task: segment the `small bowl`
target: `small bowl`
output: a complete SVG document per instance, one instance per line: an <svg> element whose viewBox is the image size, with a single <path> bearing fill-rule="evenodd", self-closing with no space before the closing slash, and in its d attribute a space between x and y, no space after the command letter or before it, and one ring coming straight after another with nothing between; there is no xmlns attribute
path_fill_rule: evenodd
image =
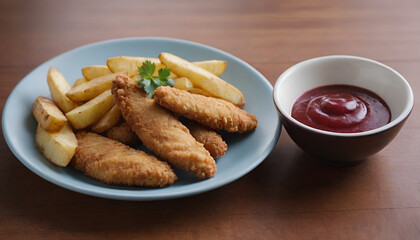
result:
<svg viewBox="0 0 420 240"><path fill-rule="evenodd" d="M362 161L383 149L398 133L412 111L414 100L412 89L403 76L388 66L373 60L352 56L335 55L315 58L298 63L287 70L278 78L273 90L273 98L283 125L290 136L297 145L315 158L327 163L337 165L351 165ZM340 133L321 130L303 124L291 117L291 109L296 99L305 92L317 87L336 84L351 85L369 90L380 96L389 106L391 113L391 122L383 126L369 131L354 133Z"/></svg>

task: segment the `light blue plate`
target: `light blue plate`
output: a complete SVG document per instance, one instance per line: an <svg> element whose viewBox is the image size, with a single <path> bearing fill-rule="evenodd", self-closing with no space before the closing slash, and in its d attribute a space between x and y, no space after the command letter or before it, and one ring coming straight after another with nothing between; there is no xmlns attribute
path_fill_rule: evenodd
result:
<svg viewBox="0 0 420 240"><path fill-rule="evenodd" d="M7 144L16 157L28 168L46 180L70 190L94 196L114 199L135 200L148 200L176 198L200 193L214 189L229 183L241 177L251 171L263 161L276 145L280 134L281 126L272 98L272 86L265 77L247 63L229 54L214 48L200 44L182 40L163 38L126 38L106 41L90 44L70 51L53 58L42 64L22 79L9 96L3 111L2 126ZM36 121L32 115L31 108L34 101L38 96L50 96L46 80L48 70L52 65L61 72L72 85L76 79L82 77L81 68L88 65L106 64L106 60L110 57L123 55L134 56L158 57L160 52L169 52L191 61L215 59L225 60L228 64L225 72L221 77L241 90L244 94L246 102L245 110L256 115L259 121L257 129L250 133L241 135L237 134L225 134L224 138L228 145L228 150L225 155L217 160L218 171L213 178L199 181L191 174L176 170L179 179L171 186L160 188L124 187L104 184L94 179L88 177L70 167L63 168L54 165L44 158L37 148L35 141Z"/></svg>

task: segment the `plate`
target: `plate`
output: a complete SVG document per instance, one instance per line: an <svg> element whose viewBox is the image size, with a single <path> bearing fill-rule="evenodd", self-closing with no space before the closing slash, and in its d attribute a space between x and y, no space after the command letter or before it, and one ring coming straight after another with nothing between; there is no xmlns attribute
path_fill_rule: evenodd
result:
<svg viewBox="0 0 420 240"><path fill-rule="evenodd" d="M147 37L143 38L130 38L109 40L86 45L64 53L47 61L32 71L19 82L8 98L3 111L2 124L5 139L9 147L14 154L25 166L38 175L51 182L67 189L81 193L104 198L127 200L152 200L182 197L197 194L217 188L236 180L249 172L259 165L273 149L277 142L280 134L281 126L272 98L272 86L264 76L247 63L227 53L212 47L188 41L168 38ZM110 57L123 55L132 56L158 57L160 52L169 52L191 61L214 59L226 60L228 64L225 72L221 77L241 90L245 97L246 103L244 109L255 115L259 121L257 129L251 133L243 134L227 134L223 135L228 145L228 149L225 155L217 160L218 171L214 177L204 180L198 180L191 174L175 169L179 179L172 185L162 188L130 187L108 185L86 176L71 167L59 167L47 161L39 151L35 143L36 121L32 115L31 108L34 101L38 96L50 96L46 78L48 70L52 65L59 70L72 85L76 79L82 77L81 68L88 65L106 64L106 60Z"/></svg>

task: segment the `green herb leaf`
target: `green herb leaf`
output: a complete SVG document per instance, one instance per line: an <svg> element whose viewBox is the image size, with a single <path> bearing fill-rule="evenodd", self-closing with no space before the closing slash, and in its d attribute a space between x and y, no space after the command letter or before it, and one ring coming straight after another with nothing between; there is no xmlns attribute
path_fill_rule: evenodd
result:
<svg viewBox="0 0 420 240"><path fill-rule="evenodd" d="M155 64L147 60L147 61L144 62L142 66L138 68L138 69L140 76L137 82L138 82L139 86L143 88L151 99L152 95L153 97L153 92L155 91L157 87L162 86L173 86L173 80L172 82L170 78L169 80L168 78L170 74L170 70L169 68L159 69L158 72L158 77L153 77L153 73L154 73L156 68Z"/></svg>
<svg viewBox="0 0 420 240"><path fill-rule="evenodd" d="M167 79L170 75L170 69L166 67L167 68L161 69L159 69L158 74L159 79L162 81L168 80Z"/></svg>
<svg viewBox="0 0 420 240"><path fill-rule="evenodd" d="M149 60L148 60L143 63L143 64L139 69L139 73L141 77L148 79L152 79L153 77L153 73L155 72L155 68L156 68L155 64L150 62Z"/></svg>

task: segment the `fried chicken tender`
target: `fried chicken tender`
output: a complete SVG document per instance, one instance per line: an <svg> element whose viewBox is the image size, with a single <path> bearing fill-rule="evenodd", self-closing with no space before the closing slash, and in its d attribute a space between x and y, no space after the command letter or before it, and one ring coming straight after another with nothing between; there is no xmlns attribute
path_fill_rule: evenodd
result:
<svg viewBox="0 0 420 240"><path fill-rule="evenodd" d="M112 92L124 118L130 127L136 134L146 147L155 153L160 158L181 169L194 173L200 179L211 177L216 173L216 165L215 161L201 143L197 142L189 132L189 131L171 112L155 103L155 100L148 98L144 90L139 88L137 84L125 75L118 75L113 82L112 88Z"/></svg>
<svg viewBox="0 0 420 240"><path fill-rule="evenodd" d="M214 158L218 158L224 155L227 149L227 144L222 138L220 134L202 125L195 122L190 121L184 125L189 129L190 133L198 142L202 143L204 147L210 154ZM113 127L106 132L107 137L111 139L119 141L127 145L132 146L140 143L140 141L136 134L133 132L126 122L124 122L119 125Z"/></svg>
<svg viewBox="0 0 420 240"><path fill-rule="evenodd" d="M76 134L78 141L78 146L71 163L74 168L81 171L86 175L94 178L109 184L118 184L132 186L158 186L162 187L166 185L171 184L177 179L177 177L171 167L165 162L158 159L154 156L148 154L142 151L131 148L117 141L109 139L95 133L81 131Z"/></svg>
<svg viewBox="0 0 420 240"><path fill-rule="evenodd" d="M126 122L124 122L119 125L111 128L106 132L106 136L111 139L119 141L127 145L132 146L136 145L136 144L140 143L140 141L136 134L133 132Z"/></svg>
<svg viewBox="0 0 420 240"><path fill-rule="evenodd" d="M156 102L162 106L178 114L187 118L198 122L213 129L223 129L229 132L233 132L244 133L255 129L258 123L257 118L252 114L248 113L244 110L227 101L220 99L187 92L187 91L165 86L160 86L155 91L153 96Z"/></svg>
<svg viewBox="0 0 420 240"><path fill-rule="evenodd" d="M189 121L191 122L186 123L186 126L189 130L192 136L199 142L203 144L204 144L204 148L209 151L210 155L214 158L218 158L224 155L227 149L227 145L226 143L218 133L213 130L209 129L209 128L195 122Z"/></svg>

